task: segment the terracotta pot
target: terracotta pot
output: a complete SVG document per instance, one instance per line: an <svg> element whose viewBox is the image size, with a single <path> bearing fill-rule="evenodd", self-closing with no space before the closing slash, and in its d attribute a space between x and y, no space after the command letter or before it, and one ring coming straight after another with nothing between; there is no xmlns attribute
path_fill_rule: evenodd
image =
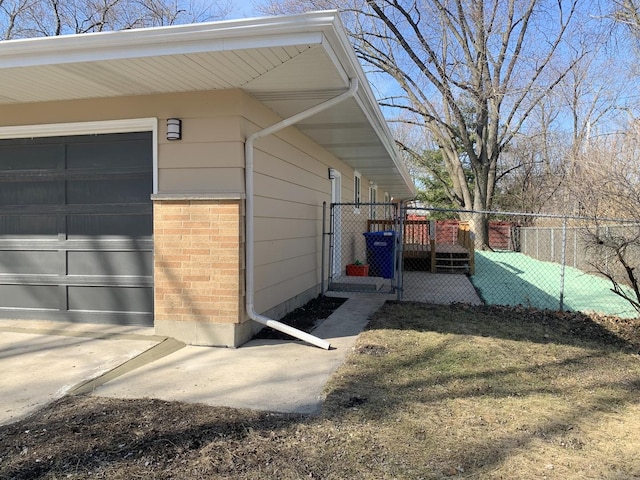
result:
<svg viewBox="0 0 640 480"><path fill-rule="evenodd" d="M369 272L369 265L365 264L363 265L351 264L347 264L346 267L346 274L349 276L368 276Z"/></svg>

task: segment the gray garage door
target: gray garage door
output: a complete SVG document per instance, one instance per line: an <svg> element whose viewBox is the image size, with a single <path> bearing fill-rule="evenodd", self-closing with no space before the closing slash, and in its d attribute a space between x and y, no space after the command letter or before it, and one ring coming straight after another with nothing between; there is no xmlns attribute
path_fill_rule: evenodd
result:
<svg viewBox="0 0 640 480"><path fill-rule="evenodd" d="M152 228L152 133L136 133L0 140L0 318L29 318L145 325L152 324L153 301Z"/></svg>

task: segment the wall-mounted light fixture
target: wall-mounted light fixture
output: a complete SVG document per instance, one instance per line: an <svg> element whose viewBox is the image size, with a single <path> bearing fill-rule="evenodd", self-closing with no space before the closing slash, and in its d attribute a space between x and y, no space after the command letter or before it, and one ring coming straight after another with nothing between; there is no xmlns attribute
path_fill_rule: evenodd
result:
<svg viewBox="0 0 640 480"><path fill-rule="evenodd" d="M336 177L336 173L335 169L331 168L328 168L328 178L331 179L335 179Z"/></svg>
<svg viewBox="0 0 640 480"><path fill-rule="evenodd" d="M171 141L176 140L181 140L181 125L182 123L180 119L174 118L167 118L167 129L166 138Z"/></svg>

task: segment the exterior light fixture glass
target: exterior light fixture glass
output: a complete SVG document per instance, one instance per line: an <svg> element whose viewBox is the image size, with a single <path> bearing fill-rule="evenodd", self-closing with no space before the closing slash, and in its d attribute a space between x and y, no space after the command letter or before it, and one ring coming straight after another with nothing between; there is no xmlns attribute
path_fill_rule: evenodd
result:
<svg viewBox="0 0 640 480"><path fill-rule="evenodd" d="M168 118L167 121L167 129L166 138L171 141L176 140L181 140L181 120L176 118Z"/></svg>

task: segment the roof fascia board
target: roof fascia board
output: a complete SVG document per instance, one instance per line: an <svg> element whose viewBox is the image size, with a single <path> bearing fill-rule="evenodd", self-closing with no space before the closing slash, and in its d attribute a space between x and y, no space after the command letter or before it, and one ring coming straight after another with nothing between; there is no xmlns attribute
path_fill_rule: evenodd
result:
<svg viewBox="0 0 640 480"><path fill-rule="evenodd" d="M57 45L46 48L31 48L35 45L21 45L17 48L1 49L0 54L0 68L11 68L115 60L182 54L188 54L249 49L254 48L286 47L300 45L313 45L322 43L322 34L318 32L303 32L299 33L275 35L273 34L258 36L217 39L203 35L195 35L172 37L159 41L163 44L145 41L133 43L121 41L113 42L71 42L67 45Z"/></svg>
<svg viewBox="0 0 640 480"><path fill-rule="evenodd" d="M66 35L55 37L42 37L0 41L0 68L58 64L88 61L112 60L141 57L253 48L317 44L322 43L322 34L328 26L332 26L339 17L335 10L280 17L270 17L184 25L92 33L77 35Z"/></svg>

